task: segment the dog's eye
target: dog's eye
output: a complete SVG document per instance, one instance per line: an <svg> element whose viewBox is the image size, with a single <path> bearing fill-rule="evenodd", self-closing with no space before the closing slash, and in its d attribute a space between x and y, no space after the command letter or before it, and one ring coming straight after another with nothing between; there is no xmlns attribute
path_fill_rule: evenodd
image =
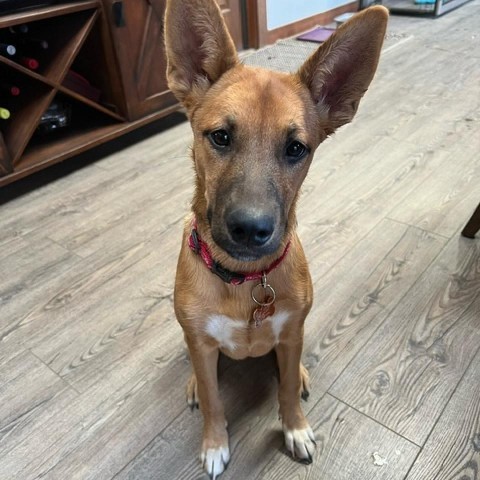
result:
<svg viewBox="0 0 480 480"><path fill-rule="evenodd" d="M294 162L300 159L306 154L308 150L307 147L300 142L298 141L292 141L287 145L286 150L286 154L289 159L293 162Z"/></svg>
<svg viewBox="0 0 480 480"><path fill-rule="evenodd" d="M231 141L229 133L225 130L222 129L211 132L209 135L209 138L214 147L222 149L227 147L230 145Z"/></svg>

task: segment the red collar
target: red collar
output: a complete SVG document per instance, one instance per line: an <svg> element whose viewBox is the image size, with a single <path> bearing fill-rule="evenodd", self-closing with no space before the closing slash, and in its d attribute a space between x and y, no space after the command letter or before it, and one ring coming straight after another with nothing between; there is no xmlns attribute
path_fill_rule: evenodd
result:
<svg viewBox="0 0 480 480"><path fill-rule="evenodd" d="M233 272L223 267L213 259L207 244L199 237L196 227L194 226L188 239L188 245L193 252L200 255L207 268L222 279L225 282L237 286L247 281L256 280L261 280L264 275L268 275L272 271L283 261L287 254L290 246L290 241L286 246L281 256L278 258L265 269L259 272L251 272L247 273Z"/></svg>

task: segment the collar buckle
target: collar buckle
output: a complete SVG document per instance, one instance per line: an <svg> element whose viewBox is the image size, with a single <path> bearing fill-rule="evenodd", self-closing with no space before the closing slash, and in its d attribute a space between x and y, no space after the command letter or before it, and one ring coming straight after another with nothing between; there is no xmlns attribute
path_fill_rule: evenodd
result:
<svg viewBox="0 0 480 480"><path fill-rule="evenodd" d="M211 269L211 272L215 274L225 282L237 285L244 283L245 279L245 275L239 273L233 272L221 266L219 262L213 261Z"/></svg>

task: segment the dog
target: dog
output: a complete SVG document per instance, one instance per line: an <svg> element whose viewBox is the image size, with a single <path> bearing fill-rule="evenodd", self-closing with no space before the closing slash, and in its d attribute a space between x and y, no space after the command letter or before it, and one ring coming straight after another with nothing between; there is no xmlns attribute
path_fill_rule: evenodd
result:
<svg viewBox="0 0 480 480"><path fill-rule="evenodd" d="M230 459L228 432L217 380L217 364L220 352L235 359L260 356L275 350L279 371L278 401L286 447L293 457L305 463L311 463L315 447L315 437L301 408L300 397L308 395L309 381L307 371L301 362L304 322L312 304L312 283L305 255L296 231L296 206L300 189L318 145L339 128L352 120L376 70L388 20L388 11L382 6L371 7L356 15L342 26L309 57L297 73L287 74L246 66L240 62L216 0L167 0L165 19L165 38L168 86L185 108L194 136L192 154L196 181L191 216L186 222L177 269L174 292L174 310L183 330L194 371L187 385L187 400L190 406L199 404L204 420L203 439L200 458L211 479L223 473Z"/></svg>

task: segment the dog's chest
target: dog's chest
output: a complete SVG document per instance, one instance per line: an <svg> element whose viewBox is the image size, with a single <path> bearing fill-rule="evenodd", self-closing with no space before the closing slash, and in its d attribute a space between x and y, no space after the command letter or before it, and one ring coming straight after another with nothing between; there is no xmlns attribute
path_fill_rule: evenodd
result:
<svg viewBox="0 0 480 480"><path fill-rule="evenodd" d="M234 358L244 358L250 356L259 356L268 353L279 341L281 333L289 319L290 315L288 311L284 310L280 310L272 316L265 319L259 327L255 327L255 325L244 320L233 319L227 316L219 314L209 316L205 326L205 334L216 341L223 352Z"/></svg>

